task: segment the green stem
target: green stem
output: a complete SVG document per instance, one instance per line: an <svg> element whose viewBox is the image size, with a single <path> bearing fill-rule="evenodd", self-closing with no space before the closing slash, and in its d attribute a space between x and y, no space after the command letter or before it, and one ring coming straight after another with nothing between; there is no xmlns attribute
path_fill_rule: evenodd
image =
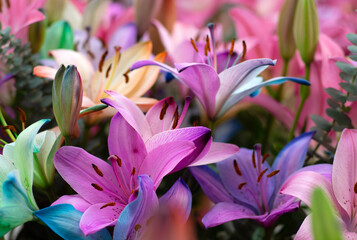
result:
<svg viewBox="0 0 357 240"><path fill-rule="evenodd" d="M294 138L294 134L301 112L306 101L310 94L310 90L308 86L301 85L300 88L300 103L297 110L292 127L289 134L289 141L290 141ZM309 81L310 71L310 63L306 63L305 66L305 78L308 82Z"/></svg>
<svg viewBox="0 0 357 240"><path fill-rule="evenodd" d="M4 127L8 126L4 117L2 113L2 110L0 106L0 121L2 126ZM10 129L5 129L5 131L14 143L16 140L16 139L14 135L13 134Z"/></svg>
<svg viewBox="0 0 357 240"><path fill-rule="evenodd" d="M82 148L85 148L88 142L88 141L90 134L90 126L86 124L85 123L84 131L82 137Z"/></svg>
<svg viewBox="0 0 357 240"><path fill-rule="evenodd" d="M265 230L264 240L268 240L272 239L273 234L274 230L274 226L270 226L272 227L266 227Z"/></svg>

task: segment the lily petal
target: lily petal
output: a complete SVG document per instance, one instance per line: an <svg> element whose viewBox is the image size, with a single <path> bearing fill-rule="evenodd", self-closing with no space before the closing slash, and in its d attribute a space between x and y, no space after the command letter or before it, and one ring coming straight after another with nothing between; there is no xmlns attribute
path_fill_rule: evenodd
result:
<svg viewBox="0 0 357 240"><path fill-rule="evenodd" d="M139 181L139 189L137 198L126 206L120 216L115 227L114 232L114 239L119 240L134 239L136 238L131 238L142 231L151 215L155 212L158 207L159 203L155 192L152 180L146 175L142 175L138 177Z"/></svg>
<svg viewBox="0 0 357 240"><path fill-rule="evenodd" d="M81 212L83 212L91 206L92 205L78 194L75 195L64 195L51 204L51 206L61 204L70 204L77 210Z"/></svg>
<svg viewBox="0 0 357 240"><path fill-rule="evenodd" d="M140 60L142 61L138 61L133 64L130 69L132 71L139 68L146 66L157 66L161 68L163 70L169 72L175 76L175 78L179 74L177 70L167 65L160 62L155 61L151 60Z"/></svg>
<svg viewBox="0 0 357 240"><path fill-rule="evenodd" d="M203 191L209 198L209 199L215 203L224 202L229 202L233 203L234 199L230 194L225 188L220 178L217 173L213 171L210 167L206 166L200 166L198 167L190 167L189 169L192 174L195 178L201 187Z"/></svg>
<svg viewBox="0 0 357 240"><path fill-rule="evenodd" d="M184 181L180 178L175 183L163 196L159 199L160 207L164 206L169 208L171 210L176 212L176 211L182 214L184 220L187 221L191 211L192 201L192 196L191 192L189 188Z"/></svg>
<svg viewBox="0 0 357 240"><path fill-rule="evenodd" d="M110 240L112 239L109 233L106 229L101 230L94 234L87 236L84 235L82 231L79 227L79 223L82 216L82 213L76 210L72 205L68 204L58 204L60 205L51 206L40 210L35 212L34 214L49 227L56 233L64 239L68 240L72 239L76 239L81 240L81 239L96 240Z"/></svg>
<svg viewBox="0 0 357 240"><path fill-rule="evenodd" d="M57 70L51 67L43 66L36 66L35 68L34 66L33 73L34 75L39 77L48 78L53 80L55 77Z"/></svg>

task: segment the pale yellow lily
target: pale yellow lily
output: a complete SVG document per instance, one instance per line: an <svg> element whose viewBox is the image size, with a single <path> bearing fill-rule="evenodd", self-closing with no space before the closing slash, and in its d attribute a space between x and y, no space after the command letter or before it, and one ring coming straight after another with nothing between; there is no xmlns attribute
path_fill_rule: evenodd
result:
<svg viewBox="0 0 357 240"><path fill-rule="evenodd" d="M70 65L76 65L82 79L84 94L82 107L85 108L101 103L100 99L107 97L104 90L111 90L116 92L129 98L139 106L143 111L147 110L158 101L152 98L141 97L153 86L159 73L160 69L156 67L147 67L137 70L129 72L131 65L140 60L149 59L152 51L152 43L148 41L139 43L120 53L120 48L116 48L115 55L107 60L105 60L106 54L104 53L96 71L90 59L84 54L71 50L58 49L50 52L58 65L64 64L65 66ZM57 70L53 68L45 66L36 66L34 69L34 75L53 79ZM92 124L101 118L110 116L113 113L109 110L105 110L99 114L91 114L89 119L85 122ZM160 53L153 60L163 62L167 53Z"/></svg>

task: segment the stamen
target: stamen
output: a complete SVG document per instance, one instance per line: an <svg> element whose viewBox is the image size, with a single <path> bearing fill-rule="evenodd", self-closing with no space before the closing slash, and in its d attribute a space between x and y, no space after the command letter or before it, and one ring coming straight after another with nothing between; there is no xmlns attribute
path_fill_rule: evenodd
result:
<svg viewBox="0 0 357 240"><path fill-rule="evenodd" d="M94 187L96 190L100 191L104 191L102 190L104 189L97 184L93 183L91 184L93 188Z"/></svg>
<svg viewBox="0 0 357 240"><path fill-rule="evenodd" d="M26 129L25 128L25 124L27 119L26 113L19 107L16 107L17 110L19 114L19 118L21 122L22 126L22 130Z"/></svg>
<svg viewBox="0 0 357 240"><path fill-rule="evenodd" d="M204 48L204 52L205 56L208 56L207 44L205 44Z"/></svg>
<svg viewBox="0 0 357 240"><path fill-rule="evenodd" d="M114 46L114 50L118 53L121 51L122 47L120 46Z"/></svg>
<svg viewBox="0 0 357 240"><path fill-rule="evenodd" d="M136 232L137 231L142 227L140 224L136 224L134 228Z"/></svg>
<svg viewBox="0 0 357 240"><path fill-rule="evenodd" d="M87 54L89 55L91 59L94 59L95 57L94 53L89 50L86 50Z"/></svg>
<svg viewBox="0 0 357 240"><path fill-rule="evenodd" d="M83 47L86 48L89 42L90 38L90 31L91 29L88 25L85 29L87 34L87 36L83 44Z"/></svg>
<svg viewBox="0 0 357 240"><path fill-rule="evenodd" d="M194 40L191 38L191 43L195 51L198 53L199 51L196 45Z"/></svg>
<svg viewBox="0 0 357 240"><path fill-rule="evenodd" d="M275 170L273 171L266 176L269 178L271 177L274 176L280 172L280 170Z"/></svg>
<svg viewBox="0 0 357 240"><path fill-rule="evenodd" d="M129 75L128 75L130 71L130 69L128 69L123 75L125 78L125 83L128 83L129 81Z"/></svg>
<svg viewBox="0 0 357 240"><path fill-rule="evenodd" d="M167 101L164 101L160 114L159 119L162 120L163 120L164 117L166 113L167 109L169 105Z"/></svg>
<svg viewBox="0 0 357 240"><path fill-rule="evenodd" d="M357 195L357 181L354 186L354 191Z"/></svg>
<svg viewBox="0 0 357 240"><path fill-rule="evenodd" d="M120 158L116 155L110 155L108 158L108 162L109 160L111 164L115 175L118 182L121 188L126 196L129 197L129 194L126 187L123 182L121 177L119 176L123 176L122 170L121 168L122 162ZM118 168L117 166L116 168L116 164L120 167Z"/></svg>
<svg viewBox="0 0 357 240"><path fill-rule="evenodd" d="M114 206L117 204L115 202L111 202L111 203L104 204L104 205L99 208L101 209L105 208L109 206Z"/></svg>
<svg viewBox="0 0 357 240"><path fill-rule="evenodd" d="M103 177L103 174L101 170L94 164L92 164L92 166L96 173L101 177Z"/></svg>
<svg viewBox="0 0 357 240"><path fill-rule="evenodd" d="M207 34L206 39L207 51L210 52L211 52L211 49L209 37Z"/></svg>
<svg viewBox="0 0 357 240"><path fill-rule="evenodd" d="M255 154L255 150L253 150L252 157L252 163L254 168L256 168Z"/></svg>
<svg viewBox="0 0 357 240"><path fill-rule="evenodd" d="M230 52L229 50L229 55L232 56L234 52L234 48L235 40L236 39L232 38Z"/></svg>
<svg viewBox="0 0 357 240"><path fill-rule="evenodd" d="M242 176L242 174L240 170L236 159L234 159L233 162L234 168L236 172L239 176Z"/></svg>
<svg viewBox="0 0 357 240"><path fill-rule="evenodd" d="M179 116L178 113L178 106L176 106L176 107L173 118L174 121L173 122L172 128L175 129L177 127L178 123Z"/></svg>
<svg viewBox="0 0 357 240"><path fill-rule="evenodd" d="M101 57L98 67L99 72L102 72L105 59L108 53L108 51L106 50Z"/></svg>
<svg viewBox="0 0 357 240"><path fill-rule="evenodd" d="M269 153L265 153L262 160L262 162L263 164L270 155Z"/></svg>
<svg viewBox="0 0 357 240"><path fill-rule="evenodd" d="M109 76L110 71L112 67L112 63L111 62L107 69L105 77L108 78Z"/></svg>
<svg viewBox="0 0 357 240"><path fill-rule="evenodd" d="M132 194L136 191L134 189L131 189L131 194Z"/></svg>
<svg viewBox="0 0 357 240"><path fill-rule="evenodd" d="M134 176L136 171L135 167L133 167L131 174L133 176Z"/></svg>
<svg viewBox="0 0 357 240"><path fill-rule="evenodd" d="M199 120L197 119L195 119L192 124L194 126L199 126Z"/></svg>
<svg viewBox="0 0 357 240"><path fill-rule="evenodd" d="M238 185L238 189L241 190L243 186L247 184L247 182L243 182Z"/></svg>
<svg viewBox="0 0 357 240"><path fill-rule="evenodd" d="M247 50L247 46L245 41L243 39L242 45L243 43L243 53L241 59L242 60L243 60L246 54Z"/></svg>
<svg viewBox="0 0 357 240"><path fill-rule="evenodd" d="M17 132L16 128L12 125L9 125L5 126L1 126L2 129L6 130L10 130L15 133L17 133Z"/></svg>
<svg viewBox="0 0 357 240"><path fill-rule="evenodd" d="M268 168L266 168L266 169L262 171L259 175L257 179L258 184L259 183L264 174L267 172Z"/></svg>

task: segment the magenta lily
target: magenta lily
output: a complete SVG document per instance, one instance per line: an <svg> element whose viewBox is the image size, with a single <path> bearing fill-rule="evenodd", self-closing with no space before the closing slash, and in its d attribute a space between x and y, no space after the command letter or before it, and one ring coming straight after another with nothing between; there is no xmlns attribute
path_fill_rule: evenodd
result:
<svg viewBox="0 0 357 240"><path fill-rule="evenodd" d="M140 135L126 120L119 112L112 118L108 140L109 154L108 163L88 153L80 148L68 146L60 148L55 155L54 162L56 168L64 180L68 182L79 195L63 196L53 204L67 203L72 204L77 210L84 212L80 222L80 227L85 235L93 233L107 226L114 225L125 207L136 198L139 185L138 180L138 175L148 175L152 180L154 190L158 187L163 177L172 171L184 160L197 149L204 150L210 135L210 130L203 127L194 127L167 131L159 133L144 141ZM196 155L201 154L196 151Z"/></svg>
<svg viewBox="0 0 357 240"><path fill-rule="evenodd" d="M221 162L217 163L218 174L208 167L201 167L189 168L205 193L216 205L203 217L202 222L207 228L219 225L226 222L238 219L253 219L265 226L271 226L284 213L296 210L299 206L299 202L293 197L279 193L281 187L286 180L296 171L319 171L327 176L331 171L331 165L327 164L323 164L302 168L309 143L314 132L308 132L294 139L279 153L271 167L266 161L266 156L262 157L260 145L256 145L254 150L244 149L241 148L240 152L229 158Z"/></svg>
<svg viewBox="0 0 357 240"><path fill-rule="evenodd" d="M321 187L325 192L335 207L337 215L341 223L345 239L357 239L357 202L357 167L356 163L357 155L357 130L345 129L342 133L341 138L338 144L334 159L332 170L332 179L329 179L315 172L308 171L297 174L290 178L283 186L281 190L282 194L287 194L299 198L309 206L311 206L311 194L316 187ZM296 235L295 239L312 239L311 220L311 214L304 221Z"/></svg>
<svg viewBox="0 0 357 240"><path fill-rule="evenodd" d="M102 99L102 102L115 108L140 135L145 143L151 138L169 131L175 130L184 131L185 128L179 129L187 111L190 102L190 98L186 98L181 114L179 114L177 105L172 97L169 97L161 100L152 107L149 110L146 115L131 101L127 98L119 94L112 91L106 91L113 99L108 98ZM226 143L212 142L210 135L207 135L205 141L207 141L206 145L199 147L196 145L196 149L175 167L174 171L180 170L187 166L191 166L204 165L217 162L229 157L238 152L239 148L235 145ZM204 150L200 148L205 146Z"/></svg>

